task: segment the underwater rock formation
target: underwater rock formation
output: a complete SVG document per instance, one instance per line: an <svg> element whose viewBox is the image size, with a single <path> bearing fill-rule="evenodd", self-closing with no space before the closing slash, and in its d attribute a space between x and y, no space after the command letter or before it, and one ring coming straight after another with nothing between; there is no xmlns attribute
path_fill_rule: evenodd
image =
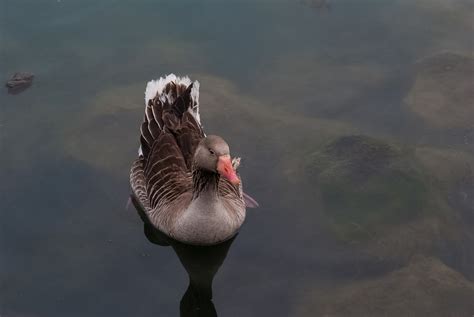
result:
<svg viewBox="0 0 474 317"><path fill-rule="evenodd" d="M472 118L474 118L474 58L471 56L467 56L450 52L445 52L424 58L417 63L418 67L414 84L407 96L406 100L408 108L429 124L439 128L467 128L472 127Z"/></svg>
<svg viewBox="0 0 474 317"><path fill-rule="evenodd" d="M314 211L324 215L324 221L334 237L345 244L372 258L375 263L386 263L398 267L406 264L416 254L439 257L446 263L469 278L474 276L472 251L474 238L468 224L472 222L472 174L470 164L472 157L467 153L437 149L412 147L361 135L347 135L338 138L321 147L311 155L305 169L309 170L312 190L321 203Z"/></svg>
<svg viewBox="0 0 474 317"><path fill-rule="evenodd" d="M310 165L319 188L324 212L330 221L334 231L339 238L346 241L371 239L375 232L382 231L384 227L391 226L410 221L421 215L425 206L427 188L411 151L405 148L366 136L356 135L340 137L312 155Z"/></svg>
<svg viewBox="0 0 474 317"><path fill-rule="evenodd" d="M415 256L407 266L376 279L365 281L358 281L346 286L342 286L330 291L313 291L307 299L310 303L297 316L328 316L335 317L342 316L346 317L355 316L388 316L470 316L474 310L474 283L468 280L461 274L455 271L434 257Z"/></svg>

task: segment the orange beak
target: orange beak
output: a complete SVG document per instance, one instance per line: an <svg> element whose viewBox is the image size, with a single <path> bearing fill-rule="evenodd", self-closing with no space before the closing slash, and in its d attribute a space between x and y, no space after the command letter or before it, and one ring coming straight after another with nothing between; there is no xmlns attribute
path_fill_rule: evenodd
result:
<svg viewBox="0 0 474 317"><path fill-rule="evenodd" d="M240 180L236 173L236 172L233 168L231 160L229 155L221 155L223 156L219 156L217 166L217 172L222 176L229 180L233 185L238 185L240 182Z"/></svg>

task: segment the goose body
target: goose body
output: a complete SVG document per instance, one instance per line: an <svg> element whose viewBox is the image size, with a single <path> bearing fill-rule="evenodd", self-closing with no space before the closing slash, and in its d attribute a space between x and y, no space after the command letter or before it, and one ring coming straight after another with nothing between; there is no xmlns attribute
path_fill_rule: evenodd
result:
<svg viewBox="0 0 474 317"><path fill-rule="evenodd" d="M141 127L140 146L138 158L132 164L130 179L133 194L141 206L149 223L167 235L184 243L200 245L210 245L219 243L233 237L244 222L246 211L245 201L257 204L251 198L243 193L240 178L236 171L240 159L231 159L227 143L219 136L206 136L201 125L199 111L199 82L193 82L187 77L178 77L172 74L158 80L148 82L145 93L145 115Z"/></svg>

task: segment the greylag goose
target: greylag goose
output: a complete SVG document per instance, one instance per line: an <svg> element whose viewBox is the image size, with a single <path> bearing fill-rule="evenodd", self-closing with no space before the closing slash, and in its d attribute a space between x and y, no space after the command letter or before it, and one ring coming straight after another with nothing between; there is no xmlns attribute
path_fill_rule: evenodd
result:
<svg viewBox="0 0 474 317"><path fill-rule="evenodd" d="M192 82L188 77L179 77L172 74L165 77L148 82L145 93L145 115L141 127L140 147L138 157L132 164L130 179L133 194L152 225L170 237L184 243L199 245L210 245L220 243L233 237L244 222L247 207L254 207L258 205L251 197L243 193L241 180L236 170L240 162L239 158L231 158L228 144L219 136L212 135L206 136L201 125L199 111L199 81Z"/></svg>

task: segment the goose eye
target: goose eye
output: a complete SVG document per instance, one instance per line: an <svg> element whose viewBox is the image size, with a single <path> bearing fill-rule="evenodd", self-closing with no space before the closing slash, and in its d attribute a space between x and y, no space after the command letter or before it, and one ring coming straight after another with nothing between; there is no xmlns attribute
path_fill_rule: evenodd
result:
<svg viewBox="0 0 474 317"><path fill-rule="evenodd" d="M212 149L208 149L211 154L214 155L215 153Z"/></svg>

